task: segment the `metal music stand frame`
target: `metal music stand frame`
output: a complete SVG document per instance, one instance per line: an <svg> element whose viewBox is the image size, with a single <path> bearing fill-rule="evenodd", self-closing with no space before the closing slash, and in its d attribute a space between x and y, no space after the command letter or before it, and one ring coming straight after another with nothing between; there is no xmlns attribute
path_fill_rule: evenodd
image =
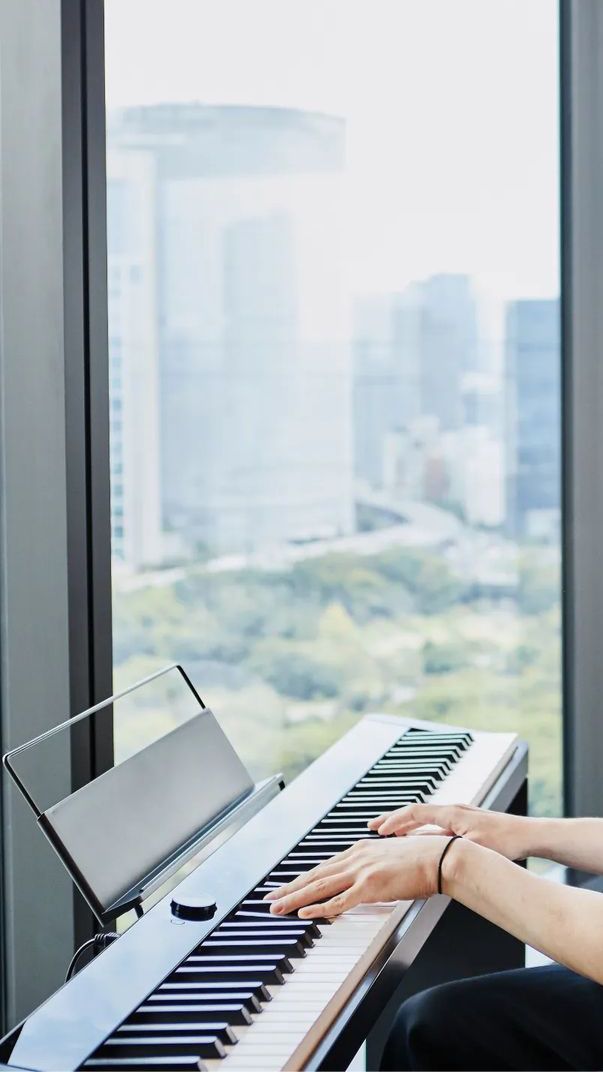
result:
<svg viewBox="0 0 603 1072"><path fill-rule="evenodd" d="M182 666L177 663L172 663L95 705L73 716L47 731L7 752L2 758L3 765L33 813L38 824L100 923L104 925L131 909L142 915L142 902L186 863L190 858L206 849L211 851L231 836L284 787L283 774L276 774L256 784L251 782L248 790L235 798L208 822L203 824L183 842L177 845L153 866L149 868L117 898L105 905L86 880L70 850L48 820L48 810L41 810L13 763L16 757L102 711L111 710L115 702L175 670L179 673L201 709L184 724L192 723L205 713L215 718L200 696ZM83 790L77 790L64 799L67 803ZM109 770L118 771L127 764L127 760ZM153 745L142 748L138 755L147 752ZM152 743L157 746L170 734ZM87 784L94 785L95 779Z"/></svg>

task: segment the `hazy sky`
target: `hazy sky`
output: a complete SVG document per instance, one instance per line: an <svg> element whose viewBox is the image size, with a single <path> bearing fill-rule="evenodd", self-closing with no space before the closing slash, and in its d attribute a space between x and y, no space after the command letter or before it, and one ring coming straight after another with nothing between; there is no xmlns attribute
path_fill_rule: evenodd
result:
<svg viewBox="0 0 603 1072"><path fill-rule="evenodd" d="M558 293L558 93L556 0L106 0L107 106L174 101L278 105L323 111L343 116L347 124L346 206L349 273L356 290L398 289L410 281L441 271L467 271L496 297L537 296Z"/></svg>

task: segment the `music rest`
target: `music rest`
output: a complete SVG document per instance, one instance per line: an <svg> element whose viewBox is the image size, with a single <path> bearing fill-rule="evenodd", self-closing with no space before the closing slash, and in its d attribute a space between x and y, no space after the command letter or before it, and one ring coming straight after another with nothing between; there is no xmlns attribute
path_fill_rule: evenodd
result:
<svg viewBox="0 0 603 1072"><path fill-rule="evenodd" d="M283 786L279 775L256 786L210 709L206 707L181 666L174 664L4 755L4 764L35 814L38 823L99 921L105 923L135 906L205 846L242 824ZM143 691L154 681L171 674L184 684L191 702L191 717L65 798L41 811L15 768L14 758L101 711L110 716L118 699Z"/></svg>

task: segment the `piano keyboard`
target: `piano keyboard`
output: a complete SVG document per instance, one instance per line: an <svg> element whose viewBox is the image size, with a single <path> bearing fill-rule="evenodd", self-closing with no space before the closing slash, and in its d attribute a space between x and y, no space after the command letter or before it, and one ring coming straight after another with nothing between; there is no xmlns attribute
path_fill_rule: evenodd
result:
<svg viewBox="0 0 603 1072"><path fill-rule="evenodd" d="M367 820L382 812L413 802L456 803L481 803L517 744L513 735L454 732L444 733L412 728L401 735L240 901L169 975L127 1017L81 1065L82 1069L133 1072L156 1069L166 1072L193 1069L252 1070L303 1069L324 1034L364 978L380 949L398 928L411 902L362 906L332 921L272 916L263 894L358 841L379 836L367 830Z"/></svg>

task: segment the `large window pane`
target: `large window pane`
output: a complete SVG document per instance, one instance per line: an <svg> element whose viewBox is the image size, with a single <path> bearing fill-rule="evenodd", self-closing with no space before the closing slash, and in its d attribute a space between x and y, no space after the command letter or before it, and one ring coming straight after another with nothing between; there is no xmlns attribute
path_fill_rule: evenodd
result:
<svg viewBox="0 0 603 1072"><path fill-rule="evenodd" d="M282 769L291 777L366 711L381 710L474 727L517 729L532 745L532 809L560 810L559 412L557 5L553 0L180 0L107 0L109 282L115 667L119 685L175 658L183 662L257 776Z"/></svg>

